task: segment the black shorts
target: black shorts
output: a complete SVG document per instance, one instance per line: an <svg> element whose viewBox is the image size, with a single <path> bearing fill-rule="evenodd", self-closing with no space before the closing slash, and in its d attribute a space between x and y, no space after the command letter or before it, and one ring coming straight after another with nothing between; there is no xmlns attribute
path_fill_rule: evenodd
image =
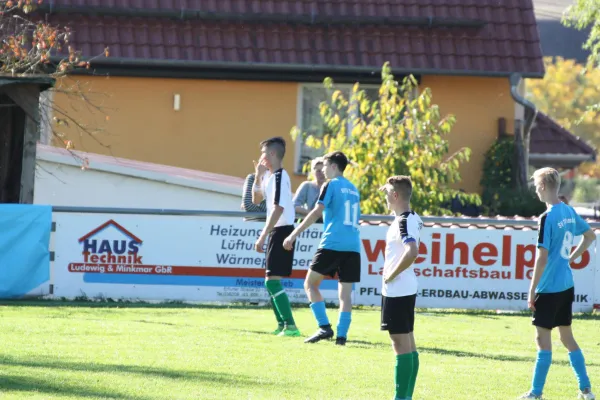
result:
<svg viewBox="0 0 600 400"><path fill-rule="evenodd" d="M564 291L555 293L537 293L535 299L535 311L533 312L532 325L548 329L552 329L559 326L570 326L572 323L572 307L575 297L575 292L573 287Z"/></svg>
<svg viewBox="0 0 600 400"><path fill-rule="evenodd" d="M294 248L290 251L284 249L283 244L284 240L294 231L294 225L287 225L274 228L269 234L266 252L266 276L276 276L289 277L292 272L294 257Z"/></svg>
<svg viewBox="0 0 600 400"><path fill-rule="evenodd" d="M320 248L318 249L313 258L310 269L318 273L332 277L338 276L339 282L346 283L355 283L360 282L361 268L361 260L360 253L347 251L338 251Z"/></svg>
<svg viewBox="0 0 600 400"><path fill-rule="evenodd" d="M399 297L387 297L382 295L381 318L381 330L386 330L391 334L408 334L414 331L415 309L417 294L412 295Z"/></svg>

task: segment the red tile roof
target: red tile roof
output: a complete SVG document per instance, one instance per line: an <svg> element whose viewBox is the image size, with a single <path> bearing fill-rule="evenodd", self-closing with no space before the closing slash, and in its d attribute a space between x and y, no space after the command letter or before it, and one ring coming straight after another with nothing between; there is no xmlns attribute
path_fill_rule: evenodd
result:
<svg viewBox="0 0 600 400"><path fill-rule="evenodd" d="M530 142L530 153L547 154L576 155L586 155L595 156L597 151L580 138L576 136L545 114L540 112L537 116L534 128L532 128Z"/></svg>
<svg viewBox="0 0 600 400"><path fill-rule="evenodd" d="M444 217L436 218L437 222L428 222L426 217L423 226L434 228L450 228L500 230L518 230L529 231L538 229L537 221L538 217L528 218L519 216L509 217L498 216L496 217L488 217L484 216L478 217L470 217L460 216L461 223L438 221ZM391 221L361 221L361 225L366 226L389 226ZM585 219L591 226L595 233L600 234L600 228L598 219L586 217ZM519 221L537 222L536 224L520 225ZM494 224L480 222L483 220L495 220Z"/></svg>
<svg viewBox="0 0 600 400"><path fill-rule="evenodd" d="M106 45L110 48L111 57L103 61L126 65L132 61L169 61L173 65L185 63L213 63L223 66L251 64L253 68L273 66L318 69L340 68L377 73L386 60L400 73L486 75L506 76L517 71L525 77L541 77L544 71L537 27L531 0L55 0L44 2L36 12L55 24L68 25L73 29L72 44L86 56L101 54Z"/></svg>

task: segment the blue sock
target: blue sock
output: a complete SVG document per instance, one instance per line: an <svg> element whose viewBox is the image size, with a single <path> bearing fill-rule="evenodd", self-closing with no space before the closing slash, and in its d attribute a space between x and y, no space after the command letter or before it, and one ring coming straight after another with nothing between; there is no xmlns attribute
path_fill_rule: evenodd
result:
<svg viewBox="0 0 600 400"><path fill-rule="evenodd" d="M540 396L542 394L548 372L550 368L552 360L552 352L547 350L540 350L539 349L535 366L531 392L536 395Z"/></svg>
<svg viewBox="0 0 600 400"><path fill-rule="evenodd" d="M329 325L330 324L328 318L326 314L326 310L324 301L319 301L321 302L312 303L310 306L314 316L319 326Z"/></svg>
<svg viewBox="0 0 600 400"><path fill-rule="evenodd" d="M587 388L591 388L591 384L589 378L587 374L584 356L580 348L577 350L569 353L570 363L576 375L579 385L580 390L584 391L583 390Z"/></svg>
<svg viewBox="0 0 600 400"><path fill-rule="evenodd" d="M338 323L337 328L337 337L342 337L347 338L347 334L350 326L351 320L351 312L340 312L339 315Z"/></svg>

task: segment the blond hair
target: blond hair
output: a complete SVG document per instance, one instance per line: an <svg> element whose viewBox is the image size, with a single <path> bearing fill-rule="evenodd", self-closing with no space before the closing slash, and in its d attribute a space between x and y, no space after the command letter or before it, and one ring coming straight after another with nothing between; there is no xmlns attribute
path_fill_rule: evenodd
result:
<svg viewBox="0 0 600 400"><path fill-rule="evenodd" d="M558 190L561 183L561 179L559 174L557 170L553 168L547 167L546 168L542 168L535 171L532 177L535 183L539 182L550 188Z"/></svg>

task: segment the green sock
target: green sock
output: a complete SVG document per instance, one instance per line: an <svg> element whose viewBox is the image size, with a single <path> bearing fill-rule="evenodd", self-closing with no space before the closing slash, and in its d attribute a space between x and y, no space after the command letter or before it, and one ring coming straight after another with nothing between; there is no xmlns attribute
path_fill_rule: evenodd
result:
<svg viewBox="0 0 600 400"><path fill-rule="evenodd" d="M271 305L278 323L279 328L283 328L284 324L283 317L282 319L281 315L278 310L272 297L271 300Z"/></svg>
<svg viewBox="0 0 600 400"><path fill-rule="evenodd" d="M281 316L277 308L270 289L268 283L269 281L265 281L265 285L270 295L271 299L271 305L275 315L277 321L280 328L283 328L284 324L283 318Z"/></svg>
<svg viewBox="0 0 600 400"><path fill-rule="evenodd" d="M281 280L269 280L265 283L269 292L272 295L273 301L282 319L286 326L291 327L295 327L295 322L292 315L292 311L290 302L288 297L280 281Z"/></svg>
<svg viewBox="0 0 600 400"><path fill-rule="evenodd" d="M395 376L396 392L395 397L400 399L404 399L408 397L410 380L411 380L413 369L413 353L406 353L408 354L396 355L396 361Z"/></svg>
<svg viewBox="0 0 600 400"><path fill-rule="evenodd" d="M416 351L412 353L411 352L412 358L413 368L411 376L409 383L409 388L407 394L407 398L411 399L413 395L416 383L419 367L419 356L417 351Z"/></svg>

